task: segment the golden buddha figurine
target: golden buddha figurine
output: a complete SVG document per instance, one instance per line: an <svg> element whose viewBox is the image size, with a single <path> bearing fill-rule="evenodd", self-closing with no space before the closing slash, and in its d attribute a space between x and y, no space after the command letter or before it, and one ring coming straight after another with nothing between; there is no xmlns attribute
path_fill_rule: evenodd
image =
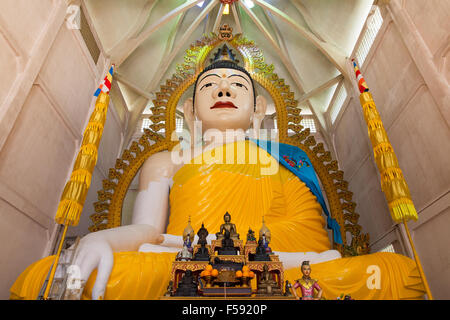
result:
<svg viewBox="0 0 450 320"><path fill-rule="evenodd" d="M359 299L420 299L424 292L414 261L399 254L381 253L345 258L332 248L318 199L303 181L253 141L245 139L245 133L251 126L256 136L266 113L267 102L263 96L257 96L253 79L247 70L232 61L219 60L206 67L195 79L193 98L187 99L183 106L185 120L192 134L197 120L201 122L201 132L204 140L199 153L195 153L195 144L183 149L179 147L151 155L141 167L138 190L131 224L88 234L80 240L74 263L80 269L82 281L86 281L82 299L157 299L165 293L169 281L171 265L182 246L185 222L190 215L195 229L200 228L202 222L213 230L230 230L236 235L246 233L245 227L259 225L262 213L270 230L269 244L284 266L284 279L293 283L298 277L298 262L308 260L313 265L315 276L321 279L321 286L325 296L338 296L344 291ZM21 274L11 289L11 297L25 299L36 299L55 257L51 256L34 263ZM371 288L365 285L370 275L368 266L379 266L382 288ZM223 224L219 212L232 211L236 226L226 220ZM256 154L256 161L242 161L241 155ZM232 150L231 162L224 161L228 149Z"/></svg>
<svg viewBox="0 0 450 320"><path fill-rule="evenodd" d="M261 274L259 281L257 285L257 295L282 295L282 290L275 280L273 278L270 272L267 264L264 264L263 268L263 272Z"/></svg>
<svg viewBox="0 0 450 320"><path fill-rule="evenodd" d="M231 215L227 212L226 212L223 218L225 223L223 223L220 227L220 231L216 234L217 240L221 240L224 239L225 231L228 231L230 234L230 238L233 240L239 240L239 234L237 233L235 224L231 223Z"/></svg>

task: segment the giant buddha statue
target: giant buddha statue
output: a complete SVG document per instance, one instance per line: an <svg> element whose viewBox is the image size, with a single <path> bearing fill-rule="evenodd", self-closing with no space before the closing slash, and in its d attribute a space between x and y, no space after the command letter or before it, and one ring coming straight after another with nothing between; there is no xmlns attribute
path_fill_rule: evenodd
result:
<svg viewBox="0 0 450 320"><path fill-rule="evenodd" d="M243 133L251 127L256 134L266 113L266 99L262 96L257 96L254 82L248 71L229 59L215 61L198 74L194 87L194 95L183 103L184 115L190 131L194 133L195 121L201 121L202 143L198 153L194 142L185 149L178 148L153 154L142 165L139 180L139 190L136 200L131 224L88 234L80 241L74 263L80 267L82 280L87 281L81 298L86 299L156 299L163 295L169 282L171 265L183 244L183 233L186 220L190 215L194 230L204 223L209 229L218 230L223 223L223 212L233 212L234 234L245 234L246 230L240 228L260 225L261 217L270 229L270 247L283 263L286 280L294 283L300 271L298 267L305 259L313 265L315 278L319 279L325 298L334 299L345 292L356 299L406 299L421 298L424 292L414 261L402 255L390 253L380 253L344 258L333 248L326 230L319 191L283 165L279 165L279 160L258 144L258 140L246 139ZM11 290L16 297L35 299L53 260L49 256L31 265L18 279ZM374 287L367 285L371 273L367 271L369 266L378 266L381 287ZM209 235L207 240L212 240L215 235ZM258 156L252 159L252 153Z"/></svg>

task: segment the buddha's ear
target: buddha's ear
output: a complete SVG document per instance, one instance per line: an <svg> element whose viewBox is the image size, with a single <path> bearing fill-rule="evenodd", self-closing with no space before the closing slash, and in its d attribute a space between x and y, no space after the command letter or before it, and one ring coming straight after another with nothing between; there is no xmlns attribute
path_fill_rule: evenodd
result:
<svg viewBox="0 0 450 320"><path fill-rule="evenodd" d="M267 107L267 102L264 96L260 95L256 97L256 101L255 110L253 117L253 136L255 139L259 138L259 132L261 125L261 123L265 116Z"/></svg>
<svg viewBox="0 0 450 320"><path fill-rule="evenodd" d="M260 95L256 97L256 102L254 116L262 121L265 116L267 108L267 101L265 97Z"/></svg>
<svg viewBox="0 0 450 320"><path fill-rule="evenodd" d="M193 98L188 98L184 103L183 105L183 109L185 120L187 123L187 125L191 134L192 135L194 131L194 123L195 119L194 112L193 107L194 109L193 102Z"/></svg>

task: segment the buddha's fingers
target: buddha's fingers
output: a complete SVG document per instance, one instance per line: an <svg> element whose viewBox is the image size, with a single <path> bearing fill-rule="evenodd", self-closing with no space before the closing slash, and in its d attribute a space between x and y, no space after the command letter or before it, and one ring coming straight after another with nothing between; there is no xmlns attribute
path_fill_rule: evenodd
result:
<svg viewBox="0 0 450 320"><path fill-rule="evenodd" d="M341 254L336 250L328 250L320 253L312 252L275 252L279 257L280 261L282 261L284 268L289 269L289 268L298 267L304 261L308 261L312 264L314 264L333 260L341 258Z"/></svg>
<svg viewBox="0 0 450 320"><path fill-rule="evenodd" d="M150 243L158 245L162 243L164 241L164 237L163 235L159 233L155 230L156 231L152 232L148 240L149 240Z"/></svg>
<svg viewBox="0 0 450 320"><path fill-rule="evenodd" d="M114 260L112 250L107 250L109 251L103 252L98 268L97 277L93 289L92 294L92 298L96 300L103 299L105 296L105 291L106 287L113 265Z"/></svg>
<svg viewBox="0 0 450 320"><path fill-rule="evenodd" d="M87 281L89 278L92 272L97 266L100 260L100 259L99 255L94 252L82 252L79 256L75 262L75 265L79 267L80 269L80 276L82 281Z"/></svg>
<svg viewBox="0 0 450 320"><path fill-rule="evenodd" d="M138 250L140 252L152 252L156 253L169 252L179 252L179 248L162 246L161 245L157 245L146 243L145 243L141 245Z"/></svg>
<svg viewBox="0 0 450 320"><path fill-rule="evenodd" d="M164 239L160 245L167 247L169 247L182 248L183 244L183 237L170 234L164 234L162 235ZM198 236L195 236L194 239L194 244L197 240L198 242Z"/></svg>

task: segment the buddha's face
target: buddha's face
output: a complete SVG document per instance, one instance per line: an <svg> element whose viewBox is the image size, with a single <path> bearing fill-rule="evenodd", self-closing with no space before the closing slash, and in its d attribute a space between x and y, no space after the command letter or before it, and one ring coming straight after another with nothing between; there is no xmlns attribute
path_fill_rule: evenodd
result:
<svg viewBox="0 0 450 320"><path fill-rule="evenodd" d="M226 215L224 217L224 221L228 223L228 221L229 223L231 219L230 216Z"/></svg>
<svg viewBox="0 0 450 320"><path fill-rule="evenodd" d="M202 122L203 131L210 129L217 129L221 131L228 129L241 129L245 131L249 128L253 120L255 113L255 106L253 92L252 81L245 73L234 69L219 68L210 70L201 75L197 82L195 95L194 108L194 115L196 119Z"/></svg>

